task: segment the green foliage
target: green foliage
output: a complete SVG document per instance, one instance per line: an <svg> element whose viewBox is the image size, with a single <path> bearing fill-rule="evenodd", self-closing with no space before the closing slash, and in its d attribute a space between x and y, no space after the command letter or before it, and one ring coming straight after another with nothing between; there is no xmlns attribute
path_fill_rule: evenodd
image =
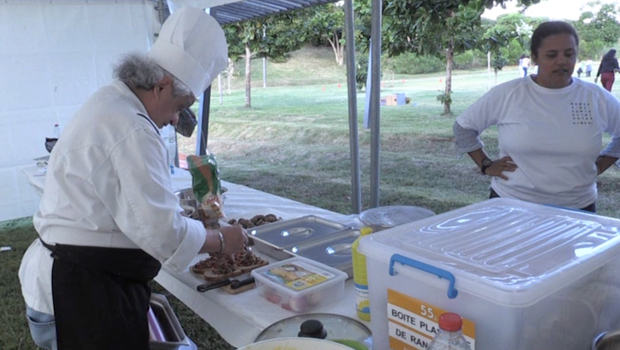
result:
<svg viewBox="0 0 620 350"><path fill-rule="evenodd" d="M444 92L438 95L437 95L436 99L442 104L452 104L452 102L451 93L449 92L446 93Z"/></svg>
<svg viewBox="0 0 620 350"><path fill-rule="evenodd" d="M362 54L356 55L358 62L357 61L356 78L356 84L357 90L361 91L365 88L367 80L368 74L367 76L369 66L368 65L369 61L367 55Z"/></svg>
<svg viewBox="0 0 620 350"><path fill-rule="evenodd" d="M304 24L308 39L314 43L323 44L333 40L338 41L343 37L344 29L344 12L342 6L339 6L333 3L327 3L327 4L311 7L305 10L307 19Z"/></svg>
<svg viewBox="0 0 620 350"><path fill-rule="evenodd" d="M478 50L470 50L454 56L454 64L453 69L468 69L486 67L487 62L487 58L485 53L483 53Z"/></svg>
<svg viewBox="0 0 620 350"><path fill-rule="evenodd" d="M499 51L493 55L492 54L491 65L495 72L502 70L502 68L508 64L508 59L504 56L503 55L501 51Z"/></svg>
<svg viewBox="0 0 620 350"><path fill-rule="evenodd" d="M518 39L514 38L509 43L507 47L502 51L503 55L507 58L509 62L513 64L517 64L522 54L529 54L529 48L524 48Z"/></svg>
<svg viewBox="0 0 620 350"><path fill-rule="evenodd" d="M224 31L228 42L229 50L229 56L234 62L243 57L245 59L246 67L251 67L251 60L254 58L270 58L278 60L286 59L286 56L292 51L299 49L306 41L304 26L305 18L288 14L282 14L268 17L261 17L257 19L243 22L239 22L224 26ZM245 84L246 97L245 108L251 108L251 72L249 68L246 72L246 86Z"/></svg>
<svg viewBox="0 0 620 350"><path fill-rule="evenodd" d="M384 2L383 17L384 22L383 49L391 56L397 55L403 52L411 51L424 55L436 55L441 57L450 44L456 53L461 52L475 45L476 37L476 29L480 23L480 16L485 9L479 1L461 1L449 0L428 2L424 1L406 0Z"/></svg>
<svg viewBox="0 0 620 350"><path fill-rule="evenodd" d="M479 46L479 39L483 36L481 16L485 9L496 4L503 4L505 0L437 0L433 1L415 0L407 0L393 1L383 0L382 5L382 16L383 20L382 35L382 50L391 57L397 56L403 53L412 52L422 56L428 55L443 58L447 67L446 84L446 90L451 86L451 71L453 55L463 53ZM370 19L362 17L357 23L360 30L360 34L366 40L361 40L363 49L367 49L370 36ZM358 8L370 8L370 0L356 1ZM519 4L527 5L538 2L538 0L519 0ZM445 109L448 113L451 105L446 102ZM443 97L443 101L450 101L448 97ZM367 15L373 12L369 11L362 14Z"/></svg>
<svg viewBox="0 0 620 350"><path fill-rule="evenodd" d="M441 59L435 56L419 56L413 53L403 53L403 54L390 58L391 66L393 70L396 74L422 74L439 72L445 70L445 66Z"/></svg>
<svg viewBox="0 0 620 350"><path fill-rule="evenodd" d="M234 61L246 56L246 47L250 49L251 55L250 59L267 57L265 58L279 59L286 58L287 54L300 48L306 42L306 34L303 26L304 18L287 14L283 14L230 24L223 26L228 44L229 50L229 57Z"/></svg>
<svg viewBox="0 0 620 350"><path fill-rule="evenodd" d="M602 40L596 39L590 42L591 41L580 40L579 49L579 60L586 60L590 59L597 60L601 58L605 51L606 45Z"/></svg>
<svg viewBox="0 0 620 350"><path fill-rule="evenodd" d="M540 22L540 20L527 17L520 13L515 13L498 17L497 22L492 22L488 25L481 45L480 46L481 50L493 52L493 55L501 57L501 59L493 58L497 64L496 69L501 69L500 64L503 59L507 59L510 62L518 62L519 57L524 53L529 54L529 41L534 29Z"/></svg>
<svg viewBox="0 0 620 350"><path fill-rule="evenodd" d="M620 22L616 19L619 9L615 4L603 4L596 14L591 11L586 11L582 13L578 21L575 22L574 25L580 36L580 40L593 43L596 41L601 41L606 45L616 45L620 37Z"/></svg>

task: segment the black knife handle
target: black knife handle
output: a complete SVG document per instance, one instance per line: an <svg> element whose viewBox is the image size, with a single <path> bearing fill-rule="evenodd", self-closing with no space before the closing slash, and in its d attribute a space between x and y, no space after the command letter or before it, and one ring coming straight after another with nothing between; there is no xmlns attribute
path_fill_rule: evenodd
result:
<svg viewBox="0 0 620 350"><path fill-rule="evenodd" d="M230 288L233 289L237 289L243 286L248 285L255 282L255 278L254 277L250 277L242 280L233 280L230 284Z"/></svg>
<svg viewBox="0 0 620 350"><path fill-rule="evenodd" d="M231 283L230 279L226 278L226 279L214 282L209 282L199 285L196 287L197 291L201 292L205 292L209 290L222 287L227 285Z"/></svg>

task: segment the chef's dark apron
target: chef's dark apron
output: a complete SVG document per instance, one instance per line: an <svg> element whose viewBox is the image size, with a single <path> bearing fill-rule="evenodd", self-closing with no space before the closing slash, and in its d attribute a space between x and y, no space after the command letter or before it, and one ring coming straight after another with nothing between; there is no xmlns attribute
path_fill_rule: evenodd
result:
<svg viewBox="0 0 620 350"><path fill-rule="evenodd" d="M51 251L54 262L52 272L52 290L58 347L59 350L109 349L120 350L149 350L149 333L147 315L149 307L150 293L148 282L156 276L162 266L158 261L140 249L125 249L77 246L60 244L53 246L43 243Z"/></svg>

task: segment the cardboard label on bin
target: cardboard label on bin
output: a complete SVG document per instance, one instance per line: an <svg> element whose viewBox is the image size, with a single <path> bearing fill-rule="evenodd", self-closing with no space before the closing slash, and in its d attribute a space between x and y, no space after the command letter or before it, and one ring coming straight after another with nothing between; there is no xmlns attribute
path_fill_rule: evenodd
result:
<svg viewBox="0 0 620 350"><path fill-rule="evenodd" d="M449 311L406 295L388 288L388 320L389 342L390 349L395 350L426 350L439 329L438 321L441 314ZM475 325L473 321L463 318L463 334L470 345L472 350L475 350Z"/></svg>

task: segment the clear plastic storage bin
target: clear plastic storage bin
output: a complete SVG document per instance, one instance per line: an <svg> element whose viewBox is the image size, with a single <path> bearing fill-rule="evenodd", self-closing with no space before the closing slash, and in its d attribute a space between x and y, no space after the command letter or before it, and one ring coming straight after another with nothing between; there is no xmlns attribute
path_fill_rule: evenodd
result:
<svg viewBox="0 0 620 350"><path fill-rule="evenodd" d="M501 198L489 200L366 236L360 240L359 250L366 255L373 339L376 349L423 349L433 337L439 313L449 311L460 314L465 321L464 332L475 350L587 350L593 338L603 331L617 328L620 320L620 220L589 213Z"/></svg>

